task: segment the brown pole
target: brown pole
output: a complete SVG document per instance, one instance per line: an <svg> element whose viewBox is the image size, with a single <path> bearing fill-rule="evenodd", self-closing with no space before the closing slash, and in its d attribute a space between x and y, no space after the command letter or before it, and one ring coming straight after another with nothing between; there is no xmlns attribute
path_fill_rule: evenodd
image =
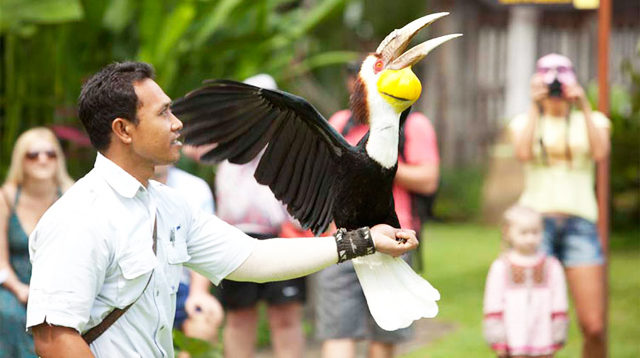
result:
<svg viewBox="0 0 640 358"><path fill-rule="evenodd" d="M607 116L609 115L609 59L608 57L610 48L609 43L611 20L611 0L600 0L600 4L598 12L598 110ZM599 212L598 229L600 239L605 255L608 255L609 243L609 194L610 190L609 185L609 159L608 157L598 162L597 169L596 188Z"/></svg>
<svg viewBox="0 0 640 358"><path fill-rule="evenodd" d="M605 309L604 313L605 349L605 356L608 357L608 304L609 300L608 285L608 275L609 269L608 265L609 249L609 197L610 191L609 162L610 164L609 155L597 164L597 169L596 190L599 212L598 228L600 239L606 260L604 270L604 295ZM600 4L598 12L598 110L608 116L609 112L609 60L608 56L610 48L609 44L611 20L611 0L600 0Z"/></svg>

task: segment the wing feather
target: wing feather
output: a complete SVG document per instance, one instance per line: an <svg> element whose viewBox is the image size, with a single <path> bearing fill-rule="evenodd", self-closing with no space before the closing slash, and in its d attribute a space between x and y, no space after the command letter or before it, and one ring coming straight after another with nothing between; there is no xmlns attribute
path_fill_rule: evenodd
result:
<svg viewBox="0 0 640 358"><path fill-rule="evenodd" d="M305 161L309 161L309 155L310 147L309 142L310 132L306 127L302 126L299 138L301 138L301 142L299 146L300 150L292 154L296 156L295 162L293 165L293 172L288 186L283 194L283 201L288 201L292 205L299 188L302 184L302 176L305 165Z"/></svg>
<svg viewBox="0 0 640 358"><path fill-rule="evenodd" d="M258 182L269 186L276 196L287 205L287 210L306 227L310 227L317 233L325 230L332 218L336 178L339 165L350 165L343 161L356 156L344 156L344 152L356 150L304 99L281 91L264 89L233 81L219 80L205 82L204 86L175 101L172 105L173 112L185 122L185 143L195 145L218 144L201 158L205 162L213 162L227 159L234 163L241 164L249 162L266 147L255 173Z"/></svg>

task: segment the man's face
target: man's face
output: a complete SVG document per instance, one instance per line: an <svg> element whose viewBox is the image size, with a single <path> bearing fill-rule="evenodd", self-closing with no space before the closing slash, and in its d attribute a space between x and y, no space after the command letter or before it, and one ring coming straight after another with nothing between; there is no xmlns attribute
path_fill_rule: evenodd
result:
<svg viewBox="0 0 640 358"><path fill-rule="evenodd" d="M179 133L183 126L182 122L171 112L170 105L171 101L157 83L150 79L146 79L133 84L139 103L137 110L138 125L134 127L131 135L132 139L131 143L133 151L139 156L155 165L161 165L173 163L179 159L182 143L178 141Z"/></svg>

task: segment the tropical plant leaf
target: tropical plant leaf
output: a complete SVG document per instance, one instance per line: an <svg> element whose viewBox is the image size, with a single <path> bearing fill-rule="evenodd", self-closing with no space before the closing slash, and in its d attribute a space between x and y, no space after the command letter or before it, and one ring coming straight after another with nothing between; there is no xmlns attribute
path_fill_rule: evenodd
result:
<svg viewBox="0 0 640 358"><path fill-rule="evenodd" d="M104 27L117 34L121 33L131 21L135 14L135 2L130 0L111 0L106 9L103 20Z"/></svg>
<svg viewBox="0 0 640 358"><path fill-rule="evenodd" d="M79 20L83 17L83 10L79 0L2 0L0 3L0 34L11 29L17 29L23 24L37 23L38 24L53 24Z"/></svg>
<svg viewBox="0 0 640 358"><path fill-rule="evenodd" d="M243 1L239 0L221 0L212 9L206 21L201 26L194 36L193 43L195 47L201 46L226 20L231 12Z"/></svg>

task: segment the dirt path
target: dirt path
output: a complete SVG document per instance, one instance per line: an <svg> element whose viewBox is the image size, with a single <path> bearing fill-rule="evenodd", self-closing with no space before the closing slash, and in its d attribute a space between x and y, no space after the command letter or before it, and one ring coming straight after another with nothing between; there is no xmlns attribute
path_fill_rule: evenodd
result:
<svg viewBox="0 0 640 358"><path fill-rule="evenodd" d="M398 345L396 352L398 356L405 353L408 353L426 345L452 332L456 329L455 324L431 319L423 319L414 323L415 331L414 339ZM304 358L320 358L320 343L314 340L308 340ZM366 342L359 342L357 346L357 358L366 358ZM270 349L263 349L256 354L256 358L274 358Z"/></svg>

